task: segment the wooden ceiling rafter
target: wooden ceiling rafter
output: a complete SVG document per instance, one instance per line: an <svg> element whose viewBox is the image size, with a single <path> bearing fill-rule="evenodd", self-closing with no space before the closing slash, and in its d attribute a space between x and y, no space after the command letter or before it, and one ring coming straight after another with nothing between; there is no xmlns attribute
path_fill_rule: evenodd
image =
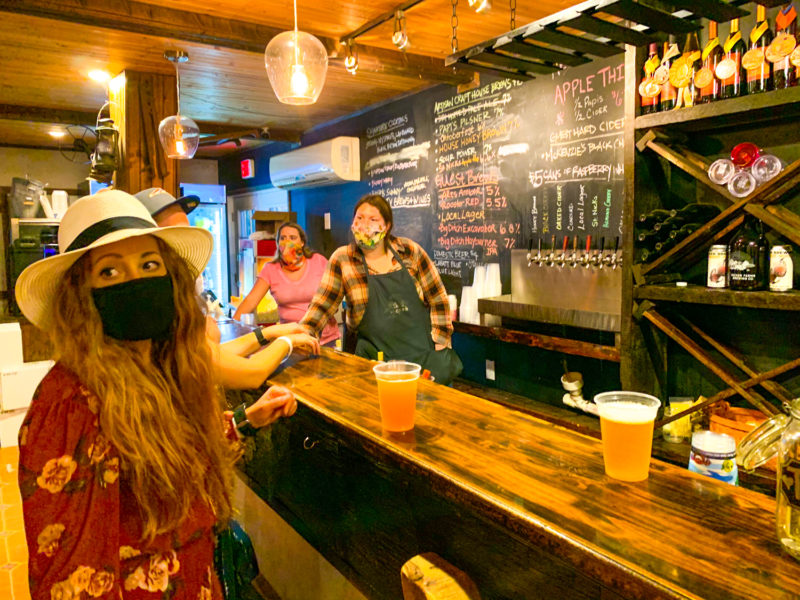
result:
<svg viewBox="0 0 800 600"><path fill-rule="evenodd" d="M44 123L70 125L80 125L93 127L96 121L97 113L91 112L41 107L0 104L0 120L23 121L35 123ZM287 128L273 127L269 125L264 125L257 127L247 127L240 125L229 125L197 121L202 135L231 138L258 133L259 138L275 141L299 142L301 131Z"/></svg>
<svg viewBox="0 0 800 600"><path fill-rule="evenodd" d="M285 29L260 24L218 17L131 0L27 0L23 3L16 0L0 0L0 12L7 12L178 40L248 52L263 53L268 41ZM361 45L359 49L361 71L375 72L452 84L466 83L463 74L446 67L438 60L431 57ZM345 70L343 49L337 39L317 35L329 53L329 64L334 68Z"/></svg>

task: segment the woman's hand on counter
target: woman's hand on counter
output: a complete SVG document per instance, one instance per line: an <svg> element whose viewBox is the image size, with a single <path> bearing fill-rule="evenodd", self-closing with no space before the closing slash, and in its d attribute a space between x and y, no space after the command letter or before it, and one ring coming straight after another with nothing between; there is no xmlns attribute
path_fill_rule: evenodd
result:
<svg viewBox="0 0 800 600"><path fill-rule="evenodd" d="M320 344L317 338L306 333L294 333L296 334L286 335L291 341L294 349L305 354L318 355L320 352Z"/></svg>
<svg viewBox="0 0 800 600"><path fill-rule="evenodd" d="M247 419L253 427L259 428L270 424L282 417L289 417L293 415L297 408L296 400L294 395L291 391L284 387L275 385L270 387L255 403L246 409Z"/></svg>

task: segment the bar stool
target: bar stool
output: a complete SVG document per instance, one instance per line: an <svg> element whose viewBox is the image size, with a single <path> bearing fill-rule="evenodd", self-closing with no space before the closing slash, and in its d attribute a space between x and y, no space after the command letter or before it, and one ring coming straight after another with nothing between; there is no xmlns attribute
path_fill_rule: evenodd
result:
<svg viewBox="0 0 800 600"><path fill-rule="evenodd" d="M481 600L477 587L467 574L458 569L435 553L424 553L415 556L408 560L401 568L401 580L404 600Z"/></svg>

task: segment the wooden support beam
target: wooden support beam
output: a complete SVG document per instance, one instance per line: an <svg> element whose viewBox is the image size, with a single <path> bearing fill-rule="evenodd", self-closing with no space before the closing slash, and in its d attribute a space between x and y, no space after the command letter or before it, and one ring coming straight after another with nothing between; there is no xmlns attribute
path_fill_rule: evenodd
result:
<svg viewBox="0 0 800 600"><path fill-rule="evenodd" d="M15 105L0 104L0 120L23 121L37 123L49 123L71 125L95 125L97 116L96 112L75 111L62 109Z"/></svg>
<svg viewBox="0 0 800 600"><path fill-rule="evenodd" d="M262 54L270 39L285 30L279 28L188 11L132 0L25 0L0 0L0 13L2 11L99 27ZM464 83L471 78L445 67L442 59L359 45L359 69L363 72L378 72L453 84ZM344 56L338 56L343 48L332 38L317 36L327 49L332 67L344 70Z"/></svg>
<svg viewBox="0 0 800 600"><path fill-rule="evenodd" d="M694 333L714 348L751 378L760 376L754 369L748 363L745 356L736 350L716 340L685 317L681 316L681 321L687 325ZM769 380L762 381L762 386L783 403L789 403L794 397L785 387L776 382Z"/></svg>
<svg viewBox="0 0 800 600"><path fill-rule="evenodd" d="M163 118L175 114L177 107L175 76L131 71L125 71L113 79L108 91L111 102L111 116L120 132L119 141L120 165L115 174L114 183L117 188L133 193L152 187L159 187L177 197L179 182L179 161L167 158L158 138L158 125Z"/></svg>
<svg viewBox="0 0 800 600"><path fill-rule="evenodd" d="M643 316L669 337L675 341L695 358L736 392L746 399L754 406L769 416L779 411L759 394L743 387L737 379L715 361L706 351L668 320L655 310L651 309L645 312Z"/></svg>

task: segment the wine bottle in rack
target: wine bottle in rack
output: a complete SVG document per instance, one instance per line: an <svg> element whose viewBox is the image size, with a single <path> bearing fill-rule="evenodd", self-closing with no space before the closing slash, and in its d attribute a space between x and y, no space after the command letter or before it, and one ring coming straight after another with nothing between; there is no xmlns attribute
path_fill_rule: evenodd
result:
<svg viewBox="0 0 800 600"><path fill-rule="evenodd" d="M774 89L784 89L797 85L797 67L790 58L797 45L797 12L793 4L787 4L776 14L776 34L766 51L766 60L772 63L772 81Z"/></svg>
<svg viewBox="0 0 800 600"><path fill-rule="evenodd" d="M695 85L699 90L699 103L707 103L719 99L720 93L720 83L715 74L715 70L717 65L723 56L723 52L718 35L718 24L714 21L709 21L709 39L703 49L701 57L702 62L702 66L695 74L694 79Z"/></svg>
<svg viewBox="0 0 800 600"><path fill-rule="evenodd" d="M673 230L669 232L669 238L675 240L676 243L679 242L690 235L695 231L703 225L700 223L686 223L679 228Z"/></svg>
<svg viewBox="0 0 800 600"><path fill-rule="evenodd" d="M649 229L653 227L655 224L668 218L677 215L678 211L674 209L654 209L639 216L637 226L641 228Z"/></svg>
<svg viewBox="0 0 800 600"><path fill-rule="evenodd" d="M746 72L747 90L749 94L764 92L772 88L771 63L766 60L766 50L773 38L766 14L766 7L757 4L757 12L756 23L749 35L749 49L742 58L742 65Z"/></svg>
<svg viewBox="0 0 800 600"><path fill-rule="evenodd" d="M719 208L713 204L697 203L688 204L678 211L678 215L686 220L701 221L706 221L715 217L721 212Z"/></svg>
<svg viewBox="0 0 800 600"><path fill-rule="evenodd" d="M715 73L720 82L721 87L720 98L724 99L738 97L747 90L742 84L743 78L741 63L741 59L747 48L743 40L739 27L739 18L732 20L730 24L730 32L723 45L724 56L717 65Z"/></svg>
<svg viewBox="0 0 800 600"><path fill-rule="evenodd" d="M639 87L641 114L649 114L659 111L659 103L661 86L656 83L654 79L654 75L661 62L658 53L658 43L653 42L649 46L649 55L643 67L643 77L640 83Z"/></svg>
<svg viewBox="0 0 800 600"><path fill-rule="evenodd" d="M655 249L656 244L665 240L666 236L663 232L650 230L642 232L637 235L637 246L651 250Z"/></svg>
<svg viewBox="0 0 800 600"><path fill-rule="evenodd" d="M661 111L671 110L676 107L677 99L677 90L672 84L669 77L670 69L673 60L679 57L680 52L675 35L669 35L669 41L664 43L664 47L661 64L656 71L654 78L655 82L661 86L659 107Z"/></svg>

